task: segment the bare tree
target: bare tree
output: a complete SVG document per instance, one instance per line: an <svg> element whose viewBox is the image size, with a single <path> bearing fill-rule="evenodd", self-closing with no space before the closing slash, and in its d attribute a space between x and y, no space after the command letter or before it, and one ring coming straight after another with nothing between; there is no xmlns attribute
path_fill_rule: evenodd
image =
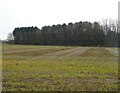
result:
<svg viewBox="0 0 120 93"><path fill-rule="evenodd" d="M7 37L7 39L8 43L13 44L14 42L14 37L12 33L9 33Z"/></svg>

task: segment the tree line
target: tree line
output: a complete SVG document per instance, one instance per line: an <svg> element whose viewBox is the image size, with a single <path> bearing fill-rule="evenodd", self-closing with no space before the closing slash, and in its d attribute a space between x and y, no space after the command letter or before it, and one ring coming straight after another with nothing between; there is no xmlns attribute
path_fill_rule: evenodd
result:
<svg viewBox="0 0 120 93"><path fill-rule="evenodd" d="M85 21L86 22L79 21L81 22L71 23L65 24L65 23L61 25L61 24L54 25L50 26L43 26L40 30L39 28L35 26L36 27L25 27L15 28L13 32L14 40L15 44L35 45L70 45L87 46L109 46L113 47L120 46L118 42L118 38L120 35L120 33L119 33L116 25L114 24L109 24L108 26L107 21L105 24L101 24L97 22L93 22L93 23Z"/></svg>

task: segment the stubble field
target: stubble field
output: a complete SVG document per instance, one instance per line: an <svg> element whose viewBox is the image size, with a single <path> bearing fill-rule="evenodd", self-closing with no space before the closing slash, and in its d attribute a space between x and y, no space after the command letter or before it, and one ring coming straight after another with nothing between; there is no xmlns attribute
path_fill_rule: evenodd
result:
<svg viewBox="0 0 120 93"><path fill-rule="evenodd" d="M2 45L2 74L2 78L3 88L2 86L3 91L117 91L118 89L118 52L117 48L113 48L93 47L85 47L65 46L47 46L19 45Z"/></svg>

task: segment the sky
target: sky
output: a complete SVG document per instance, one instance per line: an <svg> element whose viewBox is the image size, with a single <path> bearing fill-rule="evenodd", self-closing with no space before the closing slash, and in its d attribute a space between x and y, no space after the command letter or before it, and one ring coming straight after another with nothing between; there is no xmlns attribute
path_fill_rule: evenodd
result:
<svg viewBox="0 0 120 93"><path fill-rule="evenodd" d="M66 23L67 25L70 21L71 22L88 21L92 22L96 21L100 21L104 19L117 19L118 17L118 4L119 0L0 0L0 12L1 10L0 19L0 39L2 40L7 39L8 33L13 32L13 30L17 27L21 27L36 26L41 29L41 27L46 25L61 24Z"/></svg>

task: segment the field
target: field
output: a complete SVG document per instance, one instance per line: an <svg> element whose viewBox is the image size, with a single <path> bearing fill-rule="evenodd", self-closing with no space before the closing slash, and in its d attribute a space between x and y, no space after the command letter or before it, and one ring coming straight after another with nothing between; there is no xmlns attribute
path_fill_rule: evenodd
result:
<svg viewBox="0 0 120 93"><path fill-rule="evenodd" d="M2 64L2 72L3 78L2 76L3 86L3 91L117 91L118 89L118 53L117 48L113 48L93 47L85 47L65 46L39 46L25 45L27 46L21 45L2 45L3 50L2 48L3 56L2 54L3 59Z"/></svg>

